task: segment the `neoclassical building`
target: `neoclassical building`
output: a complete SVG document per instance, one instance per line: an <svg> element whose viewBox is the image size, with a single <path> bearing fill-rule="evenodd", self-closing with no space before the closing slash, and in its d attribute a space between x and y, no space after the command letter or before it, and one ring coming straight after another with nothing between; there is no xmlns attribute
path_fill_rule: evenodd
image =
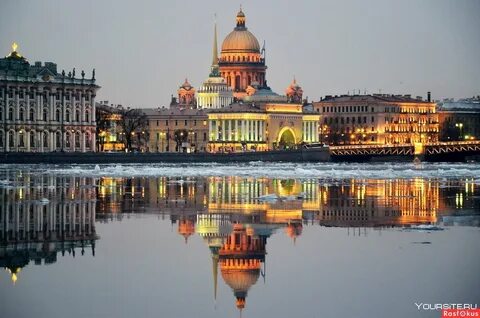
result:
<svg viewBox="0 0 480 318"><path fill-rule="evenodd" d="M197 96L197 107L205 109L220 108L230 105L234 101L232 88L227 83L225 79L220 75L219 68L216 25L215 23L214 32L214 38L211 71L208 78L204 82L202 86L198 89Z"/></svg>
<svg viewBox="0 0 480 318"><path fill-rule="evenodd" d="M17 50L17 45L13 43L11 54L0 60L0 151L9 152L49 152L54 151L77 152L95 151L95 135L96 131L95 110L95 97L99 86L95 84L95 69L90 79L85 78L85 72L81 71L80 77L76 77L75 68L66 75L65 71L58 73L56 64L51 62L35 62L32 66Z"/></svg>
<svg viewBox="0 0 480 318"><path fill-rule="evenodd" d="M236 98L241 98L245 96L247 87L255 82L261 87L266 86L266 70L264 50L261 50L258 40L246 27L246 18L244 12L240 9L236 18L236 26L232 32L227 35L222 44L219 62L219 70L221 75L232 89Z"/></svg>

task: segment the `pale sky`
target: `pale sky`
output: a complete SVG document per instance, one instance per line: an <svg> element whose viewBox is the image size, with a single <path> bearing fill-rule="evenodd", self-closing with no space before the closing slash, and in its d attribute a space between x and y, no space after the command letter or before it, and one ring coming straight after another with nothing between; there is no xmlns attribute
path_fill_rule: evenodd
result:
<svg viewBox="0 0 480 318"><path fill-rule="evenodd" d="M265 39L267 52L267 80L272 89L282 94L294 75L309 99L317 100L321 96L347 93L353 89L375 93L409 94L425 96L430 89L433 99L469 97L480 94L480 0L417 0L327 1L245 0L239 1L203 0L167 1L151 0L121 1L117 0L101 1L88 0L76 1L45 0L41 1L0 0L0 55L8 55L12 41L19 43L18 51L32 63L37 60L57 62L59 71L65 69L67 73L75 67L78 75L83 68L89 76L94 67L98 84L102 87L96 98L133 107L156 107L166 105L186 77L197 88L208 75L212 49L214 13L217 13L219 45L235 25L235 17L241 3L247 18L246 25L262 44Z"/></svg>

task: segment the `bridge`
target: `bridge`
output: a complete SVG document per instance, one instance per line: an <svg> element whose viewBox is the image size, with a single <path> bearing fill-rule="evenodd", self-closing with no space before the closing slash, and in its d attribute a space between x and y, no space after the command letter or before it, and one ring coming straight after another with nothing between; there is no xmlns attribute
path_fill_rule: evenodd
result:
<svg viewBox="0 0 480 318"><path fill-rule="evenodd" d="M422 143L412 144L380 145L352 145L330 146L330 152L333 158L350 157L354 158L357 157L386 157L390 156L411 157L415 156L438 157L456 155L464 156L469 155L480 155L480 141L453 141L451 142L441 142L421 144Z"/></svg>

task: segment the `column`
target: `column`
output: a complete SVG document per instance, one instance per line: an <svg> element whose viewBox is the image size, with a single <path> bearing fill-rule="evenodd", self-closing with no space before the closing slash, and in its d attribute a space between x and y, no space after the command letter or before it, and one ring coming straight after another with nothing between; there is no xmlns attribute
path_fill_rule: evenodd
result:
<svg viewBox="0 0 480 318"><path fill-rule="evenodd" d="M212 138L213 130L213 124L212 120L208 120L209 125L208 136L208 140L211 141L212 141L213 137Z"/></svg>
<svg viewBox="0 0 480 318"><path fill-rule="evenodd" d="M81 151L83 154L86 150L85 143L85 132L82 132L80 136L81 140L80 138L80 145Z"/></svg>
<svg viewBox="0 0 480 318"><path fill-rule="evenodd" d="M222 141L225 141L225 120L221 120L222 134Z"/></svg>
<svg viewBox="0 0 480 318"><path fill-rule="evenodd" d="M248 142L252 141L250 139L250 120L246 120L246 141Z"/></svg>

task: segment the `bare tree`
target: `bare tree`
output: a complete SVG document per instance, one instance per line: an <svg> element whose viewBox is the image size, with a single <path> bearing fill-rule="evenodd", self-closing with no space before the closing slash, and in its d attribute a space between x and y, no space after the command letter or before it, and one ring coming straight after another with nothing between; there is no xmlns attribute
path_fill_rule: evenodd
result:
<svg viewBox="0 0 480 318"><path fill-rule="evenodd" d="M108 106L100 104L96 106L96 131L97 143L98 151L103 151L104 144L105 140L105 133L110 127L110 121L109 119L113 112L112 108Z"/></svg>
<svg viewBox="0 0 480 318"><path fill-rule="evenodd" d="M148 121L146 116L141 110L137 109L132 109L128 108L126 109L122 107L118 109L118 112L121 116L120 124L122 128L125 137L124 139L125 149L131 152L133 142L137 139L139 143L148 139L148 134L144 132L147 130Z"/></svg>

